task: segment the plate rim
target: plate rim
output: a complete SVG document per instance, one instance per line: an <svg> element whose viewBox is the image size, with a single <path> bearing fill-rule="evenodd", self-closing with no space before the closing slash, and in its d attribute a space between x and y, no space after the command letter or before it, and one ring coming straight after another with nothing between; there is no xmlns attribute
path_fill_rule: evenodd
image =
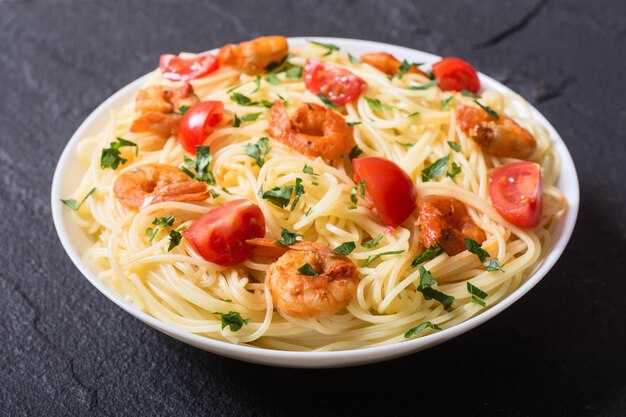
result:
<svg viewBox="0 0 626 417"><path fill-rule="evenodd" d="M561 160L560 180L567 181L571 189L567 197L568 209L562 220L562 236L552 242L552 246L538 269L515 290L496 305L450 328L415 339L382 346L348 350L303 352L278 350L239 345L202 336L179 329L133 307L102 284L95 274L89 270L74 247L64 225L65 219L63 205L60 201L63 174L85 132L116 102L141 86L153 73L149 72L124 86L96 107L80 125L65 146L55 168L51 189L51 204L53 220L57 234L67 255L84 277L106 297L129 314L155 329L188 344L219 355L249 362L275 366L305 368L343 367L383 361L411 354L436 345L460 335L495 317L532 289L556 264L570 241L578 216L580 193L578 177L572 157L563 140L551 123L529 102L532 113L546 128ZM442 58L437 55L404 46L359 39L313 36L287 37L291 48L310 40L338 44L343 51L356 47L377 50L393 50L395 55L421 55L429 64ZM495 86L497 90L511 92L510 88L479 71L480 82ZM563 180L564 171L569 178Z"/></svg>

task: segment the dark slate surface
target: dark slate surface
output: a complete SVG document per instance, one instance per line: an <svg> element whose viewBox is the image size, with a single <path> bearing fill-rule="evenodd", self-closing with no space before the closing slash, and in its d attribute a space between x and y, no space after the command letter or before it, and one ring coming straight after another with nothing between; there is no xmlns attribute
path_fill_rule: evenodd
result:
<svg viewBox="0 0 626 417"><path fill-rule="evenodd" d="M626 243L624 165L626 154L625 66L626 10L624 1L442 1L301 2L215 1L6 1L0 0L0 227L4 237L0 274L0 415L225 415L229 416L294 415L350 415L579 416L626 416L625 337ZM504 313L470 333L426 352L377 365L335 370L295 370L271 368L232 361L189 347L145 326L109 302L78 273L62 249L52 226L49 197L53 169L68 139L85 117L110 94L155 66L160 52L199 51L264 34L339 36L390 42L443 55L458 55L522 93L548 117L562 135L574 157L581 183L582 201L578 225L568 249L553 271L530 293Z"/></svg>

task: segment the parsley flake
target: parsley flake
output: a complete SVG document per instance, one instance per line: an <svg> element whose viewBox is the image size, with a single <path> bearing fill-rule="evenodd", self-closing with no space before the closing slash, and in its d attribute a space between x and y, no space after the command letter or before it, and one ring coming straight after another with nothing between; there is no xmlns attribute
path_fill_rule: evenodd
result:
<svg viewBox="0 0 626 417"><path fill-rule="evenodd" d="M430 180L430 179L434 179L440 177L445 171L447 167L450 158L450 154L446 156L441 158L429 165L421 171L422 177L422 181L426 182Z"/></svg>
<svg viewBox="0 0 626 417"><path fill-rule="evenodd" d="M467 287L467 291L471 294L481 299L485 299L488 295L486 292L475 286L469 282L468 281L466 285Z"/></svg>
<svg viewBox="0 0 626 417"><path fill-rule="evenodd" d="M312 167L305 164L303 168L303 173L309 174L310 175L319 176L319 174L315 173Z"/></svg>
<svg viewBox="0 0 626 417"><path fill-rule="evenodd" d="M461 146L459 143L452 141L448 141L447 143L452 150L456 152L460 152L461 150Z"/></svg>
<svg viewBox="0 0 626 417"><path fill-rule="evenodd" d="M266 158L271 148L269 145L269 139L266 137L262 137L255 144L249 143L245 144L243 148L246 154L247 155L255 160L257 166L263 167Z"/></svg>
<svg viewBox="0 0 626 417"><path fill-rule="evenodd" d="M182 105L178 107L178 113L181 115L183 115L192 107L188 105Z"/></svg>
<svg viewBox="0 0 626 417"><path fill-rule="evenodd" d="M349 242L345 242L333 249L332 252L334 254L348 255L349 254L353 251L355 250L356 246L355 242L351 241Z"/></svg>
<svg viewBox="0 0 626 417"><path fill-rule="evenodd" d="M186 226L182 226L178 228L169 232L169 237L170 239L167 251L169 252L179 245L182 238L182 234L180 232L186 229Z"/></svg>
<svg viewBox="0 0 626 417"><path fill-rule="evenodd" d="M421 266L419 268L420 279L420 283L416 289L423 294L425 300L435 299L437 301L441 303L446 310L453 303L454 297L441 292L432 288L433 285L437 284L431 273Z"/></svg>
<svg viewBox="0 0 626 417"><path fill-rule="evenodd" d="M234 119L231 125L231 126L236 128L240 127L242 121L235 112L234 117Z"/></svg>
<svg viewBox="0 0 626 417"><path fill-rule="evenodd" d="M417 86L411 86L407 87L407 89L412 90L425 90L433 87L437 85L438 81L437 80L433 80L425 84Z"/></svg>
<svg viewBox="0 0 626 417"><path fill-rule="evenodd" d="M210 146L196 146L196 160L193 159L187 156L184 157L184 165L178 167L190 177L201 182L205 182L210 185L215 185L215 179L213 174L209 167L212 160L212 156L210 153Z"/></svg>
<svg viewBox="0 0 626 417"><path fill-rule="evenodd" d="M349 62L354 65L359 65L363 63L358 59L352 55L348 53L347 55L348 55Z"/></svg>
<svg viewBox="0 0 626 417"><path fill-rule="evenodd" d="M393 106L381 103L381 101L380 100L376 98L364 97L368 105L373 111L382 112L385 110L392 110Z"/></svg>
<svg viewBox="0 0 626 417"><path fill-rule="evenodd" d="M482 307L486 307L486 303L482 300L473 295L472 295L470 299L470 302L472 302L481 306Z"/></svg>
<svg viewBox="0 0 626 417"><path fill-rule="evenodd" d="M435 246L431 246L421 253L415 256L411 264L412 268L417 266L433 259L439 255L443 252L443 248L438 244Z"/></svg>
<svg viewBox="0 0 626 417"><path fill-rule="evenodd" d="M147 228L145 233L149 237L149 241L152 242L158 233L162 229L171 227L174 223L175 219L170 215L159 218L155 218L151 223L157 227L151 228Z"/></svg>
<svg viewBox="0 0 626 417"><path fill-rule="evenodd" d="M368 248L372 248L377 247L381 240L382 240L383 236L382 234L379 235L366 242L362 243L362 246Z"/></svg>
<svg viewBox="0 0 626 417"><path fill-rule="evenodd" d="M481 104L478 100L474 100L475 103L479 106L491 117L495 119L499 119L499 117L498 113L494 111L491 107Z"/></svg>
<svg viewBox="0 0 626 417"><path fill-rule="evenodd" d="M404 250L395 250L397 251L392 251L382 252L378 254L372 255L368 257L364 265L362 266L367 267L374 261L382 256L394 254L399 254L404 252Z"/></svg>
<svg viewBox="0 0 626 417"><path fill-rule="evenodd" d="M301 274L307 276L317 276L318 274L315 270L310 264L306 263L296 270Z"/></svg>
<svg viewBox="0 0 626 417"><path fill-rule="evenodd" d="M451 170L446 173L446 176L451 177L449 178L454 179L457 174L461 173L461 167L454 162L452 162L451 166Z"/></svg>
<svg viewBox="0 0 626 417"><path fill-rule="evenodd" d="M297 241L297 237L301 235L284 228L282 228L281 233L281 239L274 241L275 244L284 246L288 246L293 244Z"/></svg>
<svg viewBox="0 0 626 417"><path fill-rule="evenodd" d="M61 199L61 202L67 206L69 208L74 211L77 211L83 204L96 190L95 186L86 194L80 202L81 203L77 203L75 199Z"/></svg>
<svg viewBox="0 0 626 417"><path fill-rule="evenodd" d="M357 125L362 124L362 122L360 121L357 121L353 122L347 122L346 124L351 127Z"/></svg>
<svg viewBox="0 0 626 417"><path fill-rule="evenodd" d="M300 178L296 178L294 188L294 195L295 197L293 202L292 203L291 207L291 211L293 211L301 197L305 192L304 188L302 184L302 179Z"/></svg>
<svg viewBox="0 0 626 417"><path fill-rule="evenodd" d="M359 157L363 152L358 146L359 145L355 145L351 150L349 154L349 158L352 162L352 160Z"/></svg>
<svg viewBox="0 0 626 417"><path fill-rule="evenodd" d="M472 98L477 99L481 98L481 96L473 93L467 90L462 90L461 93L462 97L463 96Z"/></svg>
<svg viewBox="0 0 626 417"><path fill-rule="evenodd" d="M321 56L326 56L331 55L333 51L337 51L341 49L337 46L332 44L328 44L310 40L307 41L310 43L319 46L326 49L328 51Z"/></svg>
<svg viewBox="0 0 626 417"><path fill-rule="evenodd" d="M125 147L135 147L135 157L138 153L138 145L133 142L120 137L117 137L115 142L111 142L109 148L103 148L102 150L100 162L101 169L110 168L114 170L117 169L120 164L125 164L128 160L120 156L121 154L120 148Z"/></svg>
<svg viewBox="0 0 626 417"><path fill-rule="evenodd" d="M271 74L270 76L265 77L265 81L273 85L279 84L281 82L280 78L276 75L275 74Z"/></svg>
<svg viewBox="0 0 626 417"><path fill-rule="evenodd" d="M303 74L303 67L299 66L293 66L286 70L285 74L287 78L291 78L296 79L301 78Z"/></svg>
<svg viewBox="0 0 626 417"><path fill-rule="evenodd" d="M411 338L424 330L428 328L435 330L443 330L439 326L429 321L428 322L424 322L415 327L408 330L404 335L405 338Z"/></svg>
<svg viewBox="0 0 626 417"><path fill-rule="evenodd" d="M442 101L441 106L441 110L444 111L448 110L450 107L454 98L454 96L450 96L450 97Z"/></svg>
<svg viewBox="0 0 626 417"><path fill-rule="evenodd" d="M317 95L320 99L328 108L333 109L338 107L338 105L337 105L330 100L327 96L320 92Z"/></svg>
<svg viewBox="0 0 626 417"><path fill-rule="evenodd" d="M262 193L262 198L267 200L273 204L280 207L284 208L289 205L290 200L293 193L294 186L285 186L283 187L275 187L269 190Z"/></svg>
<svg viewBox="0 0 626 417"><path fill-rule="evenodd" d="M234 332L238 331L245 325L250 323L250 319L243 319L239 312L230 311L227 313L221 313L217 312L213 313L220 316L221 320L221 328L223 329L227 327Z"/></svg>
<svg viewBox="0 0 626 417"><path fill-rule="evenodd" d="M487 251L481 247L483 245L470 238L465 238L464 240L467 248L469 252L475 254L488 271L494 271L498 270L504 272L499 265L498 259L496 258L489 260L485 259L491 255Z"/></svg>

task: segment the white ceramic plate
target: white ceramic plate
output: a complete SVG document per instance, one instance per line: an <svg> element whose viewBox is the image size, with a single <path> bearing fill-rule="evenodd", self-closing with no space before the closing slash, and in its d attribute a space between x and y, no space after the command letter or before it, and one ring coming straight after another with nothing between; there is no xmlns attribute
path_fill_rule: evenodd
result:
<svg viewBox="0 0 626 417"><path fill-rule="evenodd" d="M144 76L126 86L104 102L87 118L70 139L58 163L52 185L51 200L54 223L61 242L72 261L82 273L96 288L117 305L148 325L181 341L210 352L232 358L251 362L278 366L315 368L348 366L376 362L410 354L436 345L466 332L497 315L512 304L539 282L554 265L567 245L575 225L579 204L579 187L576 171L571 157L561 138L552 126L537 110L533 109L534 116L546 126L562 161L562 171L557 185L567 198L569 209L554 233L553 245L539 269L516 290L501 302L467 321L445 330L419 338L388 346L336 352L295 352L272 350L236 345L207 338L180 330L132 307L116 294L104 286L92 271L82 262L81 257L90 240L86 233L71 221L69 213L60 202L60 198L70 195L77 186L86 169L78 160L76 150L81 138L93 135L102 130L108 120L110 111L134 99L135 94L148 77ZM439 60L438 56L403 47L368 41L335 38L289 38L290 47L302 46L308 39L334 44L356 56L366 52L384 51L411 62L423 62L431 64ZM484 88L503 92L510 91L507 87L480 73L480 80Z"/></svg>

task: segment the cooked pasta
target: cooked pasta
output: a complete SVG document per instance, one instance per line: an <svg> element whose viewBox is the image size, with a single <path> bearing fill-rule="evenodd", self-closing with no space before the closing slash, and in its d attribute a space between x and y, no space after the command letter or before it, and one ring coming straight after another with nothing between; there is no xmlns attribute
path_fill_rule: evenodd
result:
<svg viewBox="0 0 626 417"><path fill-rule="evenodd" d="M500 302L516 289L537 269L551 246L551 233L567 208L565 199L555 185L561 167L546 128L534 118L529 105L517 94L483 90L479 98L465 92L444 91L420 71L402 71L393 77L340 51L313 43L290 49L286 65L256 75L237 65L222 65L210 74L188 81L200 101L222 102L225 116L206 139L212 159L208 167L216 180L206 182L211 195L192 201L156 200L133 207L116 197L115 183L124 173L133 172L149 164L158 164L193 167L194 157L181 146L176 135L130 132L138 113L134 102L129 102L111 114L106 128L95 136L82 138L77 153L87 170L73 196L79 200L95 187L95 191L74 214L73 220L94 239L83 255L85 260L101 281L129 304L177 328L209 338L263 348L297 351L323 351L357 349L403 342L409 328L417 338L463 322ZM461 202L485 238L482 247L500 268L486 268L482 260L468 249L451 256L442 251L419 267L411 262L425 249L416 209L396 228L382 223L379 210L363 195L354 179L353 162L347 153L332 161L303 153L269 134L272 110L267 107L278 100L290 113L302 103L328 105L350 125L361 157L378 156L396 163L415 184L418 202L428 196L452 197ZM237 199L247 199L258 206L265 221L265 238L279 240L284 229L298 235L297 241L317 243L331 249L352 241L355 249L345 256L357 266L358 276L353 297L339 310L323 317L298 317L276 308L276 300L266 286L266 273L275 260L250 257L229 267L207 261L182 231L205 213ZM510 117L534 137L537 146L529 159L541 165L544 203L537 228L517 227L500 215L489 199L489 180L493 169L519 160L488 153L460 127L455 113L460 106L478 108L477 102L494 112ZM308 57L348 70L367 84L363 91L354 101L338 106L308 89L301 74ZM298 196L290 194L284 207L264 197L264 191L297 184L302 188ZM446 296L450 305L419 290L425 273L437 281L432 288ZM145 84L178 88L182 83L164 78L162 70L156 69ZM431 177L422 171L448 155L444 171ZM260 163L251 149L266 137L268 150ZM105 149L111 149L120 166L102 168ZM468 289L468 283L480 290L481 298ZM229 318L240 319L237 325L229 326ZM131 143L116 142L119 137Z"/></svg>

